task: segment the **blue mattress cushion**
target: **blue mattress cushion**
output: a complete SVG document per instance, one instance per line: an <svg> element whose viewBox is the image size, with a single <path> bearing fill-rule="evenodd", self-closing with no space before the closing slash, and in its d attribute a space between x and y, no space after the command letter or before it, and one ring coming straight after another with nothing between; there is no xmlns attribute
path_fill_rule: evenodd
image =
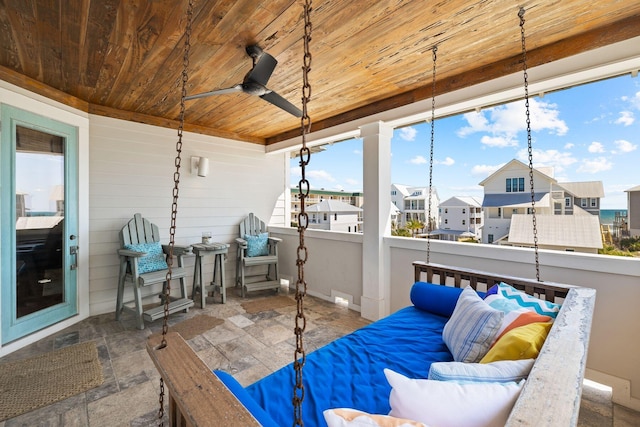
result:
<svg viewBox="0 0 640 427"><path fill-rule="evenodd" d="M306 391L303 406L303 419L306 427L326 426L322 412L331 408L351 408L374 414L386 414L390 411L389 398L391 389L382 370L387 368L411 378L427 378L431 363L438 361L453 361L452 356L442 339L442 329L449 318L411 306L402 309L397 312L337 340L307 355L303 371L303 383ZM247 387L246 391L277 425L283 426L292 425L294 373L293 364L289 365Z"/></svg>

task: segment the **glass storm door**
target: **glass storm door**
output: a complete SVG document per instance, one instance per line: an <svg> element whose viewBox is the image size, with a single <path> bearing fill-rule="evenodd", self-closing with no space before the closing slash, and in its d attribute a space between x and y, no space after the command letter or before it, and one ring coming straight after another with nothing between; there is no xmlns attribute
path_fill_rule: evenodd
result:
<svg viewBox="0 0 640 427"><path fill-rule="evenodd" d="M1 260L1 320L2 344L10 342L77 314L77 197L77 157L78 145L77 128L63 123L3 104L1 110L0 178L1 198L0 246Z"/></svg>

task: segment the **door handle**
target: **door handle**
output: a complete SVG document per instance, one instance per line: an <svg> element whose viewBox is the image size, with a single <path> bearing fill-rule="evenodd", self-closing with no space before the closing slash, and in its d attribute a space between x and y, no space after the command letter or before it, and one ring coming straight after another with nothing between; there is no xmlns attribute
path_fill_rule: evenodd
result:
<svg viewBox="0 0 640 427"><path fill-rule="evenodd" d="M79 247L77 246L70 246L70 255L71 255L75 257L74 261L76 261L70 265L70 269L73 270L77 269L78 261L77 255L78 256Z"/></svg>

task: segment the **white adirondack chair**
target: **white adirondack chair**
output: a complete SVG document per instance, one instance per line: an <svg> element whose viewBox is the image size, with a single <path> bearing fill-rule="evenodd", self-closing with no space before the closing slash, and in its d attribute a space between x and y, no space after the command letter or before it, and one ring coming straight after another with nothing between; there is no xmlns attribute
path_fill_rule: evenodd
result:
<svg viewBox="0 0 640 427"><path fill-rule="evenodd" d="M154 269L158 265L149 266L150 256L155 256L154 260L159 260L161 265L163 260L168 256L169 245L160 245L159 228L142 217L140 213L136 213L132 219L120 230L120 241L121 247L118 251L120 266L116 312L116 320L119 320L121 312L125 309L132 310L136 316L138 329L144 329L144 320L153 321L164 316L164 305L162 301L156 306L143 311L142 298L142 289L147 286L163 283L162 293L157 292L161 299L167 284L166 279L168 268L165 263L164 268ZM185 279L187 272L184 267L183 260L184 255L190 252L190 246L174 246L174 255L177 259L177 266L172 266L172 279L179 279L181 298L171 298L169 305L169 314L181 311L186 311L195 304L192 300L187 298L187 291ZM133 287L134 300L123 303L125 283L130 283ZM128 306L132 302L134 307Z"/></svg>
<svg viewBox="0 0 640 427"><path fill-rule="evenodd" d="M240 232L240 238L235 238L238 245L236 265L236 286L240 286L242 297L245 297L246 292L267 289L274 289L278 291L280 287L280 280L278 270L278 263L277 244L283 240L281 239L269 236L265 223L251 213L239 224ZM259 239L261 235L263 236L267 232L266 247L261 254L255 256L252 246L252 242L247 240ZM266 275L263 267L266 266Z"/></svg>

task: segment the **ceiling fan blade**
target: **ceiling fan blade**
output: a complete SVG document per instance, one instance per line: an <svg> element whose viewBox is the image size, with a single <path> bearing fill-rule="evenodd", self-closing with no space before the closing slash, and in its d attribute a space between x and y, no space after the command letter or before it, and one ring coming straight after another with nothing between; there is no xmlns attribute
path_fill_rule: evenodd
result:
<svg viewBox="0 0 640 427"><path fill-rule="evenodd" d="M284 110L297 117L302 117L302 111L294 105L281 96L275 92L271 91L260 96L263 99Z"/></svg>
<svg viewBox="0 0 640 427"><path fill-rule="evenodd" d="M277 60L272 56L265 52L263 52L259 57L257 62L250 72L246 76L245 80L250 80L258 83L264 86L266 85L274 70L277 64Z"/></svg>
<svg viewBox="0 0 640 427"><path fill-rule="evenodd" d="M229 88L219 89L203 93L187 96L186 95L185 100L189 100L206 97L210 96L230 93L242 91L242 85L239 84Z"/></svg>

